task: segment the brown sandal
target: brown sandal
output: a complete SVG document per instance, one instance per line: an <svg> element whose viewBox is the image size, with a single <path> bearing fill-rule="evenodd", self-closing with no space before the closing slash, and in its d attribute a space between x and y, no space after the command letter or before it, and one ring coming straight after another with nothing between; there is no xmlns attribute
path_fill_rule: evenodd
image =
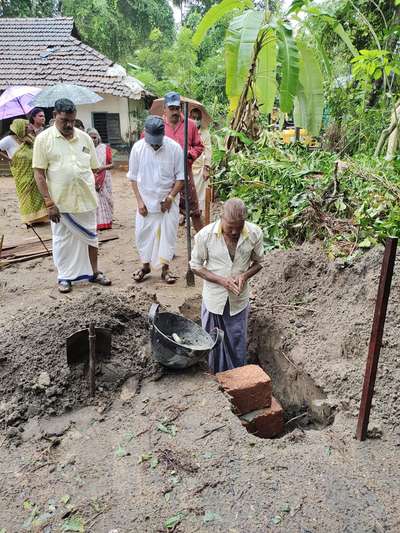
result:
<svg viewBox="0 0 400 533"><path fill-rule="evenodd" d="M145 268L141 268L139 269L133 273L133 279L138 283L142 282L147 275L152 271L148 270L143 269Z"/></svg>
<svg viewBox="0 0 400 533"><path fill-rule="evenodd" d="M161 273L161 279L167 283L168 284L174 284L178 278L178 276L176 276L170 273L168 269L167 271Z"/></svg>

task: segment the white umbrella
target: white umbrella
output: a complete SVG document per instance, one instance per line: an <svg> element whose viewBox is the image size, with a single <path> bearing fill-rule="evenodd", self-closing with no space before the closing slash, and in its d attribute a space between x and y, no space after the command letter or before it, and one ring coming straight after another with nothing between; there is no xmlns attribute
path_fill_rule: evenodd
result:
<svg viewBox="0 0 400 533"><path fill-rule="evenodd" d="M44 88L40 93L35 96L31 102L31 105L42 107L54 107L55 102L60 99L65 98L71 100L76 105L88 104L95 103L104 99L86 87L72 84L65 84L63 83Z"/></svg>

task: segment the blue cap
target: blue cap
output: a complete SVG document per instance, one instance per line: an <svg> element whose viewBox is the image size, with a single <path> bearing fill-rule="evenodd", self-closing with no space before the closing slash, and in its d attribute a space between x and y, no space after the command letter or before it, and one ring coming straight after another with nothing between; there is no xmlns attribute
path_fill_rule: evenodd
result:
<svg viewBox="0 0 400 533"><path fill-rule="evenodd" d="M179 107L181 103L180 94L175 92L169 92L165 95L164 100L165 106L169 107L174 106L175 106Z"/></svg>
<svg viewBox="0 0 400 533"><path fill-rule="evenodd" d="M164 120L160 117L151 115L147 117L144 126L144 137L147 143L154 145L162 145L165 132Z"/></svg>

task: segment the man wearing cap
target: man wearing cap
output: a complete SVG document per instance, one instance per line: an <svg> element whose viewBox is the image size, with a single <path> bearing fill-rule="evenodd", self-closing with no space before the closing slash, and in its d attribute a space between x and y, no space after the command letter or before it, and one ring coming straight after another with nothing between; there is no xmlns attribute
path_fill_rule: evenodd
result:
<svg viewBox="0 0 400 533"><path fill-rule="evenodd" d="M165 135L165 126L162 118L155 116L149 116L146 120L144 130L144 138L135 143L131 151L129 162L128 178L131 182L137 202L136 225L135 230L136 244L143 266L135 272L133 276L135 281L140 282L150 273L152 264L155 268L162 267L161 278L168 284L174 283L177 279L169 272L169 264L174 255L179 221L179 194L184 185L184 174L183 151L179 144Z"/></svg>
<svg viewBox="0 0 400 533"><path fill-rule="evenodd" d="M197 128L196 124L193 120L189 119L188 130L188 156L189 190L189 196L190 214L194 228L197 232L201 230L203 226L196 187L193 178L192 168L193 162L204 152L204 146ZM165 111L164 115L165 129L165 135L178 143L184 149L184 118L181 109L181 99L179 94L175 92L170 92L165 95L164 100ZM183 196L180 205L182 213L185 211L185 204Z"/></svg>

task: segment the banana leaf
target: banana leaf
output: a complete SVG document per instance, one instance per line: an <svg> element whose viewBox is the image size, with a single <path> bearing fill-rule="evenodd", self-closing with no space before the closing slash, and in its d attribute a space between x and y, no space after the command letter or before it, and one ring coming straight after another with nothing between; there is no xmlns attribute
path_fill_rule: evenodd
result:
<svg viewBox="0 0 400 533"><path fill-rule="evenodd" d="M277 52L277 41L276 34L273 28L268 28L263 31L263 45L258 55L257 62L256 81L255 85L257 101L260 106L260 111L265 114L271 113L274 104L277 87L276 78Z"/></svg>
<svg viewBox="0 0 400 533"><path fill-rule="evenodd" d="M194 46L198 47L204 39L208 31L221 19L235 9L244 10L242 9L254 7L251 0L223 0L220 3L213 6L208 10L200 22L192 38L192 42Z"/></svg>
<svg viewBox="0 0 400 533"><path fill-rule="evenodd" d="M281 65L280 101L280 108L284 113L288 113L292 111L294 99L297 92L299 77L299 53L293 38L292 30L283 24L278 24L277 29L278 44L279 46L278 59Z"/></svg>
<svg viewBox="0 0 400 533"><path fill-rule="evenodd" d="M322 75L317 58L313 50L301 41L298 41L297 44L300 54L299 86L295 101L294 118L296 126L306 128L311 135L316 136L319 134L321 127L324 103L323 88L323 80Z"/></svg>
<svg viewBox="0 0 400 533"><path fill-rule="evenodd" d="M241 15L234 18L228 28L225 40L226 91L230 104L230 110L234 111L238 104L242 91L247 79L253 56L254 48L254 44L257 38L263 19L263 12L254 10L247 10Z"/></svg>

